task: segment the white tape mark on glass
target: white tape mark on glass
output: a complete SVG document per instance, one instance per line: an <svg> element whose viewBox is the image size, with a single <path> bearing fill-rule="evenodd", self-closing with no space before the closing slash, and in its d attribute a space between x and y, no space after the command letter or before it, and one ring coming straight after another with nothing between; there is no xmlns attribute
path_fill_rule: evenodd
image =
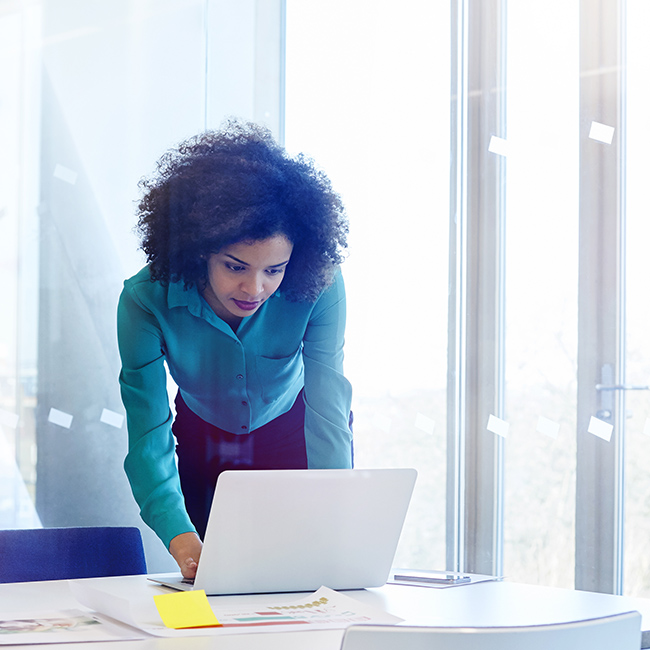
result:
<svg viewBox="0 0 650 650"><path fill-rule="evenodd" d="M597 418L592 416L590 420L588 428L588 432L608 442L610 441L614 426Z"/></svg>
<svg viewBox="0 0 650 650"><path fill-rule="evenodd" d="M100 420L101 422L109 425L116 428L122 428L124 420L124 416L108 409L104 408L101 415Z"/></svg>
<svg viewBox="0 0 650 650"><path fill-rule="evenodd" d="M615 128L592 120L589 136L592 139L605 144L611 144L612 142Z"/></svg>
<svg viewBox="0 0 650 650"><path fill-rule="evenodd" d="M501 437L506 438L508 433L509 427L509 423L493 415L490 415L488 420L487 429L493 433Z"/></svg>
<svg viewBox="0 0 650 650"><path fill-rule="evenodd" d="M507 144L507 140L500 138L496 136L492 136L489 143L488 150L492 153L503 156L507 156L508 148Z"/></svg>
<svg viewBox="0 0 650 650"><path fill-rule="evenodd" d="M60 164L57 164L54 171L54 177L72 185L76 184L78 173Z"/></svg>
<svg viewBox="0 0 650 650"><path fill-rule="evenodd" d="M560 426L559 424L543 416L539 416L536 431L554 439L557 439L558 437Z"/></svg>
<svg viewBox="0 0 650 650"><path fill-rule="evenodd" d="M49 413L48 420L52 423L59 426L66 428L70 428L71 424L72 424L73 416L69 414L54 408L51 408Z"/></svg>

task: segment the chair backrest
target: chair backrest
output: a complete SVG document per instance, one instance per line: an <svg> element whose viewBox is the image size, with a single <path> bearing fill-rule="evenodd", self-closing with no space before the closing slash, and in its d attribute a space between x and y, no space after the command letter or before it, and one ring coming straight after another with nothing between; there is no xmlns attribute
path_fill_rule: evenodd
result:
<svg viewBox="0 0 650 650"><path fill-rule="evenodd" d="M0 583L69 579L95 577L142 574L146 574L146 563L140 529L133 527L75 527L10 530L0 530Z"/></svg>
<svg viewBox="0 0 650 650"><path fill-rule="evenodd" d="M421 627L378 625L353 625L346 630L340 650L550 650L573 650L585 648L591 650L638 650L641 645L641 616L637 611L594 619L538 626L478 628Z"/></svg>

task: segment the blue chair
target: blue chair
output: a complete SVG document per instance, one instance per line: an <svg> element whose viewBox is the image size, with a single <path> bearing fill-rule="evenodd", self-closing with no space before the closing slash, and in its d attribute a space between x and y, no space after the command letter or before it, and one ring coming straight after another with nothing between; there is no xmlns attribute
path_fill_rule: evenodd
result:
<svg viewBox="0 0 650 650"><path fill-rule="evenodd" d="M71 579L110 576L146 574L146 563L140 529L133 527L75 527L71 528L48 528L38 529L0 530L0 583Z"/></svg>

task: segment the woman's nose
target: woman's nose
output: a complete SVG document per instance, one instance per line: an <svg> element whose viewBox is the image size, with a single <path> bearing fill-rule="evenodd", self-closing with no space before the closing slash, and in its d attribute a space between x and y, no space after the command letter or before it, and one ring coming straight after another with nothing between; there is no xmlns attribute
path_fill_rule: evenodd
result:
<svg viewBox="0 0 650 650"><path fill-rule="evenodd" d="M264 288L263 285L263 279L257 274L251 274L250 276L246 277L243 284L242 289L248 296L252 297L256 297L262 293Z"/></svg>

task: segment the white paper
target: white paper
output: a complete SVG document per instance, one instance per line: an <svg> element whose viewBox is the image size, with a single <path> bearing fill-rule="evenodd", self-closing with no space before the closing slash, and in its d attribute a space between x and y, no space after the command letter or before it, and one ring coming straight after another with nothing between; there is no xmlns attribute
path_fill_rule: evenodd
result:
<svg viewBox="0 0 650 650"><path fill-rule="evenodd" d="M127 599L110 594L104 591L91 586L86 582L69 581L69 586L72 594L80 603L97 613L115 620L120 621L134 627L140 627L136 621L131 611L130 603Z"/></svg>
<svg viewBox="0 0 650 650"><path fill-rule="evenodd" d="M322 587L314 593L293 602L252 608L244 605L239 609L221 609L217 606L213 606L213 611L224 628L258 627L263 626L267 630L270 625L277 627L295 626L304 630L306 625L322 628L341 629L355 623L397 623L404 620L372 607L364 604L348 596L325 587Z"/></svg>
<svg viewBox="0 0 650 650"><path fill-rule="evenodd" d="M79 602L94 610L96 614L110 617L133 626L151 635L163 637L220 635L298 631L321 629L343 629L355 623L395 624L404 620L376 608L364 604L346 595L324 587L295 601L274 601L274 595L261 596L258 603L247 601L238 606L220 606L218 597L209 598L210 605L222 626L205 628L176 630L165 627L155 609L152 595L148 603L130 603L125 599L117 597L90 586L83 580L71 584L72 593Z"/></svg>
<svg viewBox="0 0 650 650"><path fill-rule="evenodd" d="M91 642L123 640L132 639L142 639L146 636L136 632L99 619L91 613L78 610L62 610L37 613L14 613L8 616L0 614L0 646L9 645L13 646L54 643Z"/></svg>
<svg viewBox="0 0 650 650"><path fill-rule="evenodd" d="M613 425L610 424L592 416L590 420L588 428L588 432L608 442L610 441L613 430Z"/></svg>

